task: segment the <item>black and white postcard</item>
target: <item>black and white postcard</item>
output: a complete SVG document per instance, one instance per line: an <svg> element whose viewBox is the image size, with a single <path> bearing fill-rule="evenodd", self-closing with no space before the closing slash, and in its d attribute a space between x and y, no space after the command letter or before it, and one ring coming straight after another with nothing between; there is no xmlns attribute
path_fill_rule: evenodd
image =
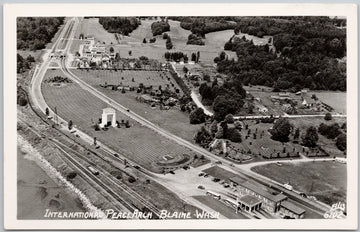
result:
<svg viewBox="0 0 360 232"><path fill-rule="evenodd" d="M5 229L297 229L356 229L358 216L357 83L357 6L350 4L9 4L4 7L4 132L5 140L4 165Z"/></svg>

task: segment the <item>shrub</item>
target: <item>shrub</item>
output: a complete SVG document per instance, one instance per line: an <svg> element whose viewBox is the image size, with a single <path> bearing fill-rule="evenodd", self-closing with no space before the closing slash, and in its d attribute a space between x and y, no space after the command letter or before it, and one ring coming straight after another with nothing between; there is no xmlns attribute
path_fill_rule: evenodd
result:
<svg viewBox="0 0 360 232"><path fill-rule="evenodd" d="M241 135L237 129L233 128L229 128L227 131L226 136L226 138L233 142L240 142L242 141L241 136Z"/></svg>
<svg viewBox="0 0 360 232"><path fill-rule="evenodd" d="M344 151L346 150L347 146L347 139L345 134L341 134L337 137L336 142L336 146L337 146L339 150Z"/></svg>
<svg viewBox="0 0 360 232"><path fill-rule="evenodd" d="M326 113L324 118L327 122L328 121L332 119L332 115L330 113Z"/></svg>

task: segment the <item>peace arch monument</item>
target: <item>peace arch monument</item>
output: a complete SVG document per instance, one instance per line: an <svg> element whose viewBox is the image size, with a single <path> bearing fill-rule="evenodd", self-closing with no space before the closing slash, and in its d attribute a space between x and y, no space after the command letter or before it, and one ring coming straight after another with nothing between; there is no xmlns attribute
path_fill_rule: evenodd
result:
<svg viewBox="0 0 360 232"><path fill-rule="evenodd" d="M101 128L105 127L108 123L109 122L111 122L111 126L114 127L116 127L116 113L115 109L111 108L104 108L103 111L102 116L102 120L100 126ZM110 117L110 121L109 119Z"/></svg>

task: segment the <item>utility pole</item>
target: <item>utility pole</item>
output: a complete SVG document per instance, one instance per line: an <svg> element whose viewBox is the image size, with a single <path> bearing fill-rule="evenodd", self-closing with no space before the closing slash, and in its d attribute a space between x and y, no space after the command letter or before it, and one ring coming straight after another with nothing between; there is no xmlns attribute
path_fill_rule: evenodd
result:
<svg viewBox="0 0 360 232"><path fill-rule="evenodd" d="M55 120L57 125L59 125L58 121L57 108L56 106L54 109L54 114L55 112L54 117Z"/></svg>

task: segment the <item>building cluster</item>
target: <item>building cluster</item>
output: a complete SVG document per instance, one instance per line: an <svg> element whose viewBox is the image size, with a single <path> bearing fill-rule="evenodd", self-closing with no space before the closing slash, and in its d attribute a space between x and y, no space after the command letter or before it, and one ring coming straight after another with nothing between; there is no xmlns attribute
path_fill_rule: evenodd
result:
<svg viewBox="0 0 360 232"><path fill-rule="evenodd" d="M115 54L113 51L112 53L107 51L105 45L100 43L96 42L94 37L88 37L86 38L81 40L82 43L80 44L79 49L79 57L76 58L79 63L79 67L82 68L89 68L92 63L96 63L95 64L100 66L103 68L108 68L111 62L112 61L110 60L115 58Z"/></svg>
<svg viewBox="0 0 360 232"><path fill-rule="evenodd" d="M290 201L287 197L281 193L275 193L265 187L258 184L253 183L239 177L234 177L229 179L231 187L234 188L238 195L237 202L238 207L237 210L241 211L241 210L252 213L251 212L263 210L273 215L278 215L284 217L297 218L295 219L303 218L305 214L305 210L298 206L294 203Z"/></svg>

